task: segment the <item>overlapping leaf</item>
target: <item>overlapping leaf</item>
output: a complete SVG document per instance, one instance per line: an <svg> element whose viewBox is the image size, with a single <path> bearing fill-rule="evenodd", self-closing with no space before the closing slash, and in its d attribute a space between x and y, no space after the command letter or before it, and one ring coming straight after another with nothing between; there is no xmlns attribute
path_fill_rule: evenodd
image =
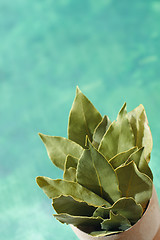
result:
<svg viewBox="0 0 160 240"><path fill-rule="evenodd" d="M144 156L144 147L142 147L132 154L126 162L126 164L132 161L134 161L136 165L140 172L144 173L149 177L150 177L151 180L153 180L153 175L147 162Z"/></svg>
<svg viewBox="0 0 160 240"><path fill-rule="evenodd" d="M111 122L108 117L108 116L105 115L102 120L97 126L94 131L93 135L93 139L92 143L94 147L98 148L103 136L104 136L104 135L109 127L111 123Z"/></svg>
<svg viewBox="0 0 160 240"><path fill-rule="evenodd" d="M112 204L115 201L120 198L121 194L119 190L118 181L118 179L114 170L112 167L104 157L97 149L93 147L91 143L89 141L89 149L84 150L84 151L79 161L77 168L77 180L79 183L100 196L105 199Z"/></svg>
<svg viewBox="0 0 160 240"><path fill-rule="evenodd" d="M67 155L64 166L64 170L63 177L65 180L72 181L76 181L76 171L78 160L78 159L70 155Z"/></svg>
<svg viewBox="0 0 160 240"><path fill-rule="evenodd" d="M119 182L119 186L122 193L122 196L127 197L133 197L137 203L139 203L142 205L146 205L150 198L151 198L152 192L152 184L153 184L150 178L146 175L140 172L137 168L136 164L133 161L128 164L124 166L120 167L116 169L116 172L118 176Z"/></svg>
<svg viewBox="0 0 160 240"><path fill-rule="evenodd" d="M70 155L67 155L64 166L64 169L69 169L70 167L77 168L78 160L79 159Z"/></svg>
<svg viewBox="0 0 160 240"><path fill-rule="evenodd" d="M126 162L132 153L134 153L137 149L137 147L134 147L124 152L122 152L114 156L114 157L109 160L109 162L113 167L115 169Z"/></svg>
<svg viewBox="0 0 160 240"><path fill-rule="evenodd" d="M64 180L66 180L76 182L76 168L71 167L67 169L65 169L63 176Z"/></svg>
<svg viewBox="0 0 160 240"><path fill-rule="evenodd" d="M118 230L123 231L131 227L131 224L128 219L123 216L120 214L114 214L111 210L110 213L110 218L105 220L101 223L102 229L106 230L107 231L113 231Z"/></svg>
<svg viewBox="0 0 160 240"><path fill-rule="evenodd" d="M75 182L71 182L64 180L59 179L55 180L51 179L47 177L37 177L37 183L42 189L46 195L50 198L55 198L61 196L61 195L70 196L79 201L85 202L90 205L97 206L97 207L100 206L104 205L109 206L109 203L104 199L92 192L87 189L79 184Z"/></svg>
<svg viewBox="0 0 160 240"><path fill-rule="evenodd" d="M119 153L122 152L126 151L134 147L135 146L135 141L132 129L128 120L126 112L126 105L124 105L120 111L117 118L117 121L114 121L110 126L105 134L102 139L100 145L98 149L108 160L112 158Z"/></svg>
<svg viewBox="0 0 160 240"><path fill-rule="evenodd" d="M53 206L57 214L54 215L60 222L74 225L87 232L96 237L107 236L125 231L140 219L145 208L152 195L153 176L148 164L152 147L152 138L145 111L142 104L127 114L125 102L117 117L117 120L111 123L107 116L102 117L93 105L83 93L77 87L76 96L70 112L68 127L68 139L60 137L55 137L39 134L46 147L49 156L53 163L64 171L63 179L54 180L46 177L37 177L37 184L41 187L48 197L53 199Z"/></svg>
<svg viewBox="0 0 160 240"><path fill-rule="evenodd" d="M65 138L61 137L48 136L43 134L39 134L47 150L49 156L51 160L55 165L63 170L64 170L64 166L65 160L68 154L69 154L75 157L75 158L79 158L81 156L83 149L80 145L72 141Z"/></svg>
<svg viewBox="0 0 160 240"><path fill-rule="evenodd" d="M96 207L93 206L86 203L87 202L79 201L70 196L66 196L62 195L56 198L53 198L53 202L52 205L55 210L58 214L61 213L65 213L76 216L86 216L90 217L92 216L94 211L95 211Z"/></svg>
<svg viewBox="0 0 160 240"><path fill-rule="evenodd" d="M131 223L132 224L136 223L141 217L143 212L143 210L140 204L137 204L133 198L129 197L128 198L122 197L124 198L121 198L110 207L106 208L107 207L100 207L95 210L93 214L94 217L100 216L104 219L105 219L109 218L109 214L111 210L114 214L120 214L128 219Z"/></svg>
<svg viewBox="0 0 160 240"><path fill-rule="evenodd" d="M145 147L144 150L144 156L147 160L148 162L150 159L150 154L152 150L153 142L151 133L150 129L148 125L148 122L145 110L143 105L141 103L139 106L127 114L129 121L133 130L134 135L136 142L136 146L141 147Z"/></svg>
<svg viewBox="0 0 160 240"><path fill-rule="evenodd" d="M77 86L77 90L75 99L71 109L69 117L68 132L68 138L84 147L85 149L85 139L87 134L90 140L91 141L92 141L92 137L94 132L94 130L99 123L102 119L102 117L100 114L93 105L79 89Z"/></svg>
<svg viewBox="0 0 160 240"><path fill-rule="evenodd" d="M100 224L103 220L102 218L98 217L91 217L79 216L75 216L67 214L63 214L64 213L60 214L56 214L52 215L57 218L56 219L63 223L70 224L77 226L89 226L87 227L91 226L93 228L100 228Z"/></svg>

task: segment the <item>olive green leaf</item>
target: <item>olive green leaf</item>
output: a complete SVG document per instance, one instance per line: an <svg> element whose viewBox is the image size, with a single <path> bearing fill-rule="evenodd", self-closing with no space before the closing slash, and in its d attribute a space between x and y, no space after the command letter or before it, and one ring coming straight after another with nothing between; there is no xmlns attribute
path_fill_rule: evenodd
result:
<svg viewBox="0 0 160 240"><path fill-rule="evenodd" d="M99 145L101 141L103 136L109 127L111 123L111 122L108 117L108 116L105 115L102 120L97 126L94 131L93 135L93 139L92 143L94 147L98 148Z"/></svg>
<svg viewBox="0 0 160 240"><path fill-rule="evenodd" d="M63 177L65 180L72 181L76 181L76 171L78 160L79 162L78 158L76 158L70 155L67 155L64 166L64 170Z"/></svg>
<svg viewBox="0 0 160 240"><path fill-rule="evenodd" d="M91 217L96 208L94 206L90 205L89 205L85 202L80 201L76 200L70 196L66 196L62 195L56 198L53 198L53 202L52 205L55 210L58 214L61 213L66 213L71 215L80 216L86 216Z"/></svg>
<svg viewBox="0 0 160 240"><path fill-rule="evenodd" d="M153 143L152 137L150 129L148 125L148 122L145 110L143 105L141 103L139 106L127 114L129 121L133 130L136 142L136 146L141 147L145 147L144 151L144 155L145 159L149 162L150 158L150 154L152 149Z"/></svg>
<svg viewBox="0 0 160 240"><path fill-rule="evenodd" d="M99 182L96 170L94 164L93 159L92 161L90 150L86 149L87 150L84 150L82 155L81 156L79 160L79 162L77 166L77 173L76 178L78 183L100 196L103 197L102 194L102 188Z"/></svg>
<svg viewBox="0 0 160 240"><path fill-rule="evenodd" d="M126 102L125 102L119 112L117 118L117 120L122 119L124 117L126 117L127 113L126 106Z"/></svg>
<svg viewBox="0 0 160 240"><path fill-rule="evenodd" d="M79 158L81 156L83 149L80 145L72 141L65 138L61 137L48 136L40 133L41 134L39 134L47 150L49 157L54 164L61 169L64 170L64 166L65 160L68 154L69 154L75 157L75 158Z"/></svg>
<svg viewBox="0 0 160 240"><path fill-rule="evenodd" d="M61 195L70 196L74 198L76 200L85 202L90 205L97 206L97 207L100 206L104 205L109 206L109 203L105 200L101 198L101 197L90 191L84 187L77 183L59 179L55 180L51 179L51 178L39 176L39 177L36 178L37 183L39 186L49 198L53 198L61 196Z"/></svg>
<svg viewBox="0 0 160 240"><path fill-rule="evenodd" d="M109 218L109 214L110 210L115 214L120 214L127 218L131 223L132 224L136 223L141 217L143 212L142 206L141 205L136 203L134 199L130 197L127 198L123 197L116 201L112 206L108 208L104 207L101 207L97 208L93 214L94 217L100 216L101 217L104 219L105 219Z"/></svg>
<svg viewBox="0 0 160 240"><path fill-rule="evenodd" d="M132 154L126 162L126 164L132 161L134 161L137 167L140 172L145 173L153 182L153 175L149 166L145 158L144 157L144 147L142 147Z"/></svg>
<svg viewBox="0 0 160 240"><path fill-rule="evenodd" d="M103 137L101 141L100 145L98 149L108 160L112 158L119 153L122 152L126 151L134 147L135 145L135 141L131 126L128 120L126 112L126 105L124 104L118 115L117 120L117 121L112 122L107 131Z"/></svg>
<svg viewBox="0 0 160 240"><path fill-rule="evenodd" d="M137 167L135 163L133 161L124 166L122 166L116 169L116 172L118 176L119 182L119 186L123 197L133 197L137 203L139 203L142 205L147 204L148 200L151 198L152 192L152 182L150 178L146 175L140 172Z"/></svg>
<svg viewBox="0 0 160 240"><path fill-rule="evenodd" d="M78 87L77 86L76 96L71 109L69 117L68 130L68 138L84 147L85 149L85 138L88 134L90 141L92 141L92 137L94 132L94 130L100 121L101 121L102 117L100 114L93 105L84 94L80 91Z"/></svg>
<svg viewBox="0 0 160 240"><path fill-rule="evenodd" d="M100 182L104 193L104 197L109 195L109 196L113 201L114 202L121 197L121 193L119 189L119 185L117 176L113 168L108 162L105 158L97 149L93 147L90 141L89 142L89 146L92 159L93 159L95 168L98 176L99 182Z"/></svg>
<svg viewBox="0 0 160 240"><path fill-rule="evenodd" d="M77 167L77 182L94 192L112 204L118 199L122 196L119 190L118 179L114 170L112 167L104 157L96 148L92 146L91 142L89 140L89 149L84 150L83 154L82 154Z"/></svg>
<svg viewBox="0 0 160 240"><path fill-rule="evenodd" d="M77 160L79 159L70 155L67 155L65 162L64 169L69 169L70 167L77 168L77 164L79 160Z"/></svg>
<svg viewBox="0 0 160 240"><path fill-rule="evenodd" d="M135 152L137 149L137 147L134 147L130 149L129 150L119 153L110 159L109 162L112 166L114 169L115 169L121 165L124 164L131 154Z"/></svg>
<svg viewBox="0 0 160 240"><path fill-rule="evenodd" d="M110 213L110 219L105 219L101 224L102 229L103 229L107 231L116 231L120 230L124 231L131 227L131 224L128 219L123 216L120 214L114 214L111 210Z"/></svg>
<svg viewBox="0 0 160 240"><path fill-rule="evenodd" d="M64 180L66 180L76 182L76 168L71 167L67 169L65 169L63 176Z"/></svg>
<svg viewBox="0 0 160 240"><path fill-rule="evenodd" d="M71 224L77 226L89 226L93 227L100 228L100 224L103 220L102 218L98 217L94 218L96 217L79 216L75 216L64 213L60 214L53 214L54 217L62 223Z"/></svg>

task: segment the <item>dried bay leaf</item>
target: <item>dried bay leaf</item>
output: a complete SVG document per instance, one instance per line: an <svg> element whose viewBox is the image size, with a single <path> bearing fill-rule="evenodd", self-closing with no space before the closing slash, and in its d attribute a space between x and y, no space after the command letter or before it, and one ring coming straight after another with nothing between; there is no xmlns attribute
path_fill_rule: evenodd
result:
<svg viewBox="0 0 160 240"><path fill-rule="evenodd" d="M71 167L67 169L65 169L63 176L64 180L66 180L76 182L76 168Z"/></svg>
<svg viewBox="0 0 160 240"><path fill-rule="evenodd" d="M80 201L76 200L72 197L70 196L66 196L62 195L56 198L53 198L53 202L52 205L55 210L58 214L61 213L66 213L71 215L80 216L86 216L91 217L96 208L94 206L90 205L85 202Z"/></svg>
<svg viewBox="0 0 160 240"><path fill-rule="evenodd" d="M76 96L73 103L69 116L68 131L68 138L84 147L85 149L85 139L87 134L89 138L91 142L92 141L92 137L94 132L94 130L99 123L102 119L102 117L95 107L93 105L84 94L80 91L78 87L77 86Z"/></svg>
<svg viewBox="0 0 160 240"><path fill-rule="evenodd" d="M53 198L58 197L62 195L69 196L73 197L74 199L80 201L85 202L90 205L92 205L96 207L104 205L108 206L110 205L106 200L101 198L101 197L82 186L76 182L72 182L60 179L54 180L50 178L40 176L36 178L37 183L39 186L49 198Z"/></svg>
<svg viewBox="0 0 160 240"><path fill-rule="evenodd" d="M126 162L130 155L136 151L137 149L137 147L134 147L124 152L119 153L109 160L109 162L112 166L114 169L115 169Z"/></svg>
<svg viewBox="0 0 160 240"><path fill-rule="evenodd" d="M139 171L145 174L153 181L153 175L151 170L144 156L144 147L142 147L132 154L126 162L126 164L132 161L135 162L136 165Z"/></svg>
<svg viewBox="0 0 160 240"><path fill-rule="evenodd" d="M69 153L71 155L78 159L81 156L83 149L80 145L68 139L61 137L57 137L45 135L40 133L41 134L39 134L45 146L49 157L54 164L61 169L64 170L65 159Z"/></svg>
<svg viewBox="0 0 160 240"><path fill-rule="evenodd" d="M97 208L93 214L94 217L100 216L104 219L105 219L109 218L109 214L110 210L115 214L120 214L127 218L131 223L132 224L136 223L141 217L143 212L142 206L141 205L136 203L134 199L130 197L127 198L123 197L116 201L112 206L108 208L104 207L101 207Z"/></svg>
<svg viewBox="0 0 160 240"><path fill-rule="evenodd" d="M112 167L104 157L96 148L92 146L91 142L89 140L88 146L89 144L89 149L84 150L84 151L79 161L77 168L77 180L79 183L100 196L105 199L111 204L121 197L121 193L119 189L118 180L118 179L114 170Z"/></svg>
<svg viewBox="0 0 160 240"><path fill-rule="evenodd" d="M102 228L103 229L107 231L116 231L121 230L119 231L124 231L131 227L131 224L128 219L123 216L120 214L114 214L111 210L110 213L110 217L109 219L105 219L101 224Z"/></svg>
<svg viewBox="0 0 160 240"><path fill-rule="evenodd" d="M150 154L152 150L153 142L151 132L148 123L148 121L144 107L141 103L137 108L133 109L132 111L127 114L129 121L133 130L134 135L136 140L136 146L140 147L138 148L144 147L144 156L148 163L150 159Z"/></svg>
<svg viewBox="0 0 160 240"><path fill-rule="evenodd" d="M96 228L100 228L100 224L103 220L102 218L98 217L95 218L95 217L78 216L68 215L70 214L68 214L63 213L61 214L53 214L54 217L62 223L71 224L75 226L88 226L88 227L90 226Z"/></svg>
<svg viewBox="0 0 160 240"><path fill-rule="evenodd" d="M79 160L79 159L74 157L70 155L67 155L65 162L64 167L63 179L66 180L76 182L76 172L77 164Z"/></svg>
<svg viewBox="0 0 160 240"><path fill-rule="evenodd" d="M98 148L99 145L101 141L103 136L109 127L111 123L111 122L108 117L108 116L105 115L102 120L97 126L94 131L93 135L93 139L92 143L94 147Z"/></svg>
<svg viewBox="0 0 160 240"><path fill-rule="evenodd" d="M99 181L96 170L94 164L93 160L92 159L91 154L89 149L85 149L79 160L79 162L77 168L77 177L76 175L77 182L83 186L84 186L91 191L95 193L103 198L102 193L102 188L99 182Z"/></svg>
<svg viewBox="0 0 160 240"><path fill-rule="evenodd" d="M135 147L135 141L132 129L130 125L129 121L127 117L126 110L126 105L124 104L118 115L117 120L117 121L112 122L102 139L99 147L98 150L99 151L109 160L119 153L122 152L126 151L134 147Z"/></svg>
<svg viewBox="0 0 160 240"><path fill-rule="evenodd" d="M137 203L139 203L144 206L144 204L147 204L152 195L152 188L153 184L151 180L148 176L143 173L140 172L137 167L135 163L133 161L124 166L117 168L116 171L119 181L119 187L122 193L122 196L125 197L133 197Z"/></svg>
<svg viewBox="0 0 160 240"><path fill-rule="evenodd" d="M77 168L77 164L79 160L79 159L70 155L67 155L65 162L64 170L65 169L67 169L71 167L76 168Z"/></svg>

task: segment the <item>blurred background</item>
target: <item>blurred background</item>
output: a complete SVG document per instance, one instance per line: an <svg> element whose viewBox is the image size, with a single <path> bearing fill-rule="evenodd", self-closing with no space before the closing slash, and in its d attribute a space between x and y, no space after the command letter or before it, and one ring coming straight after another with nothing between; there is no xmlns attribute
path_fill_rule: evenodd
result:
<svg viewBox="0 0 160 240"><path fill-rule="evenodd" d="M48 158L46 151L39 137L38 132L50 135L67 137L68 116L75 94L76 84L82 91L93 103L102 115L107 114L113 121L122 105L126 100L129 112L141 103L145 106L153 137L154 143L150 165L154 175L154 182L160 199L159 173L160 169L160 126L159 122L160 114L160 2L155 0L137 0L133 1L101 0L97 1L91 0L47 0L43 1L37 0L0 0L0 7L0 144L1 148L0 155L0 240L63 240L67 239L77 240L77 238L68 226L61 224L52 217L53 212L51 202L35 183L35 177L39 175L55 178L62 178L62 172L55 167Z"/></svg>

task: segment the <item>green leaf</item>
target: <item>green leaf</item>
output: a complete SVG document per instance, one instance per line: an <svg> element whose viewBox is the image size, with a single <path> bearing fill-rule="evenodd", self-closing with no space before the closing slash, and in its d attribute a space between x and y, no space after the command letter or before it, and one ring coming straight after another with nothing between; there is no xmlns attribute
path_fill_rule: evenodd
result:
<svg viewBox="0 0 160 240"><path fill-rule="evenodd" d="M102 139L98 150L109 160L119 153L122 152L126 151L134 147L135 145L135 141L131 126L128 120L126 112L126 105L124 104L118 115L117 120L112 123L105 134Z"/></svg>
<svg viewBox="0 0 160 240"><path fill-rule="evenodd" d="M84 147L85 149L85 138L88 134L90 141L92 141L92 137L94 132L94 130L102 118L100 114L93 105L84 94L80 91L78 87L77 86L76 96L71 109L69 117L68 132L68 138Z"/></svg>
<svg viewBox="0 0 160 240"><path fill-rule="evenodd" d="M76 182L76 172L77 164L79 160L76 158L70 155L67 155L64 166L64 172L63 177L65 180L72 181Z"/></svg>
<svg viewBox="0 0 160 240"><path fill-rule="evenodd" d="M64 169L69 169L70 167L77 168L77 164L79 160L79 159L74 157L70 155L67 155L65 162L65 166Z"/></svg>
<svg viewBox="0 0 160 240"><path fill-rule="evenodd" d="M65 169L63 176L64 180L66 180L76 182L76 169L72 167L71 167L67 169Z"/></svg>
<svg viewBox="0 0 160 240"><path fill-rule="evenodd" d="M109 162L112 166L114 169L115 169L121 165L124 164L131 154L135 152L137 149L137 147L134 147L124 152L122 152L114 156L114 157L109 160Z"/></svg>
<svg viewBox="0 0 160 240"><path fill-rule="evenodd" d="M141 103L139 106L127 114L129 121L133 130L136 142L136 146L138 146L138 148L145 147L144 151L144 155L145 159L149 162L150 158L150 154L152 150L153 142L151 133L150 129L148 125L148 121L144 107Z"/></svg>
<svg viewBox="0 0 160 240"><path fill-rule="evenodd" d="M86 149L81 156L79 160L79 162L77 168L77 177L76 175L77 182L91 191L102 197L102 189L98 179L97 173L95 168L94 163L91 156L90 150Z"/></svg>
<svg viewBox="0 0 160 240"><path fill-rule="evenodd" d="M115 214L120 214L127 218L131 223L132 224L136 223L141 217L143 212L143 210L140 204L137 204L134 199L130 197L127 198L123 197L125 198L121 198L110 207L109 208L103 207L101 207L97 208L93 214L94 217L100 216L101 217L104 219L105 219L109 218L109 214L110 210Z"/></svg>
<svg viewBox="0 0 160 240"><path fill-rule="evenodd" d="M149 166L144 156L144 147L142 147L132 154L126 162L126 164L132 161L134 161L137 167L140 172L145 173L153 182L153 175Z"/></svg>
<svg viewBox="0 0 160 240"><path fill-rule="evenodd" d="M75 226L90 226L96 228L100 228L100 224L103 220L102 218L98 217L97 218L93 217L79 216L75 216L67 214L63 213L65 214L61 213L63 214L54 214L53 216L62 223L71 224Z"/></svg>
<svg viewBox="0 0 160 240"><path fill-rule="evenodd" d="M116 172L118 176L119 182L119 186L123 197L133 197L137 203L139 203L142 205L147 204L152 195L152 182L150 178L146 175L140 172L137 168L136 164L133 161L128 164L124 166L120 167L116 169Z"/></svg>
<svg viewBox="0 0 160 240"><path fill-rule="evenodd" d="M93 147L91 143L89 141L89 148L91 149L84 150L84 151L79 161L77 168L77 182L89 189L108 201L109 203L113 204L113 202L120 198L121 194L119 190L118 181L118 179L113 168L112 167L104 157L101 153L99 153L97 149Z"/></svg>
<svg viewBox="0 0 160 240"><path fill-rule="evenodd" d="M131 227L131 224L128 219L123 216L119 214L114 214L111 210L110 213L110 219L108 219L104 220L101 224L102 228L103 229L107 231L116 231L121 230L119 231L124 231Z"/></svg>
<svg viewBox="0 0 160 240"><path fill-rule="evenodd" d="M61 169L64 170L64 166L65 160L68 154L69 154L75 157L75 158L79 158L81 156L83 149L80 145L72 141L65 138L61 137L48 136L43 134L39 134L47 150L49 157L54 164Z"/></svg>
<svg viewBox="0 0 160 240"><path fill-rule="evenodd" d="M74 199L80 201L85 202L90 205L92 205L96 207L104 205L109 205L107 201L103 199L99 196L92 192L87 189L79 184L75 182L71 182L64 180L59 179L55 180L52 179L47 177L42 177L40 176L36 178L37 183L39 186L49 198L53 198L58 197L62 195L69 196L73 197Z"/></svg>
<svg viewBox="0 0 160 240"><path fill-rule="evenodd" d="M52 205L55 210L58 214L61 213L65 213L76 216L86 216L91 217L96 208L93 206L89 205L85 202L80 201L76 200L70 196L66 196L62 195L60 197L54 198L53 197L53 201Z"/></svg>
<svg viewBox="0 0 160 240"><path fill-rule="evenodd" d="M124 119L122 118L126 117L127 113L126 106L126 102L125 102L119 112L117 118L117 120Z"/></svg>
<svg viewBox="0 0 160 240"><path fill-rule="evenodd" d="M93 135L93 139L92 143L94 147L98 148L99 145L101 141L103 136L109 127L111 123L111 122L108 117L108 116L105 115L102 120L97 126L94 131Z"/></svg>

